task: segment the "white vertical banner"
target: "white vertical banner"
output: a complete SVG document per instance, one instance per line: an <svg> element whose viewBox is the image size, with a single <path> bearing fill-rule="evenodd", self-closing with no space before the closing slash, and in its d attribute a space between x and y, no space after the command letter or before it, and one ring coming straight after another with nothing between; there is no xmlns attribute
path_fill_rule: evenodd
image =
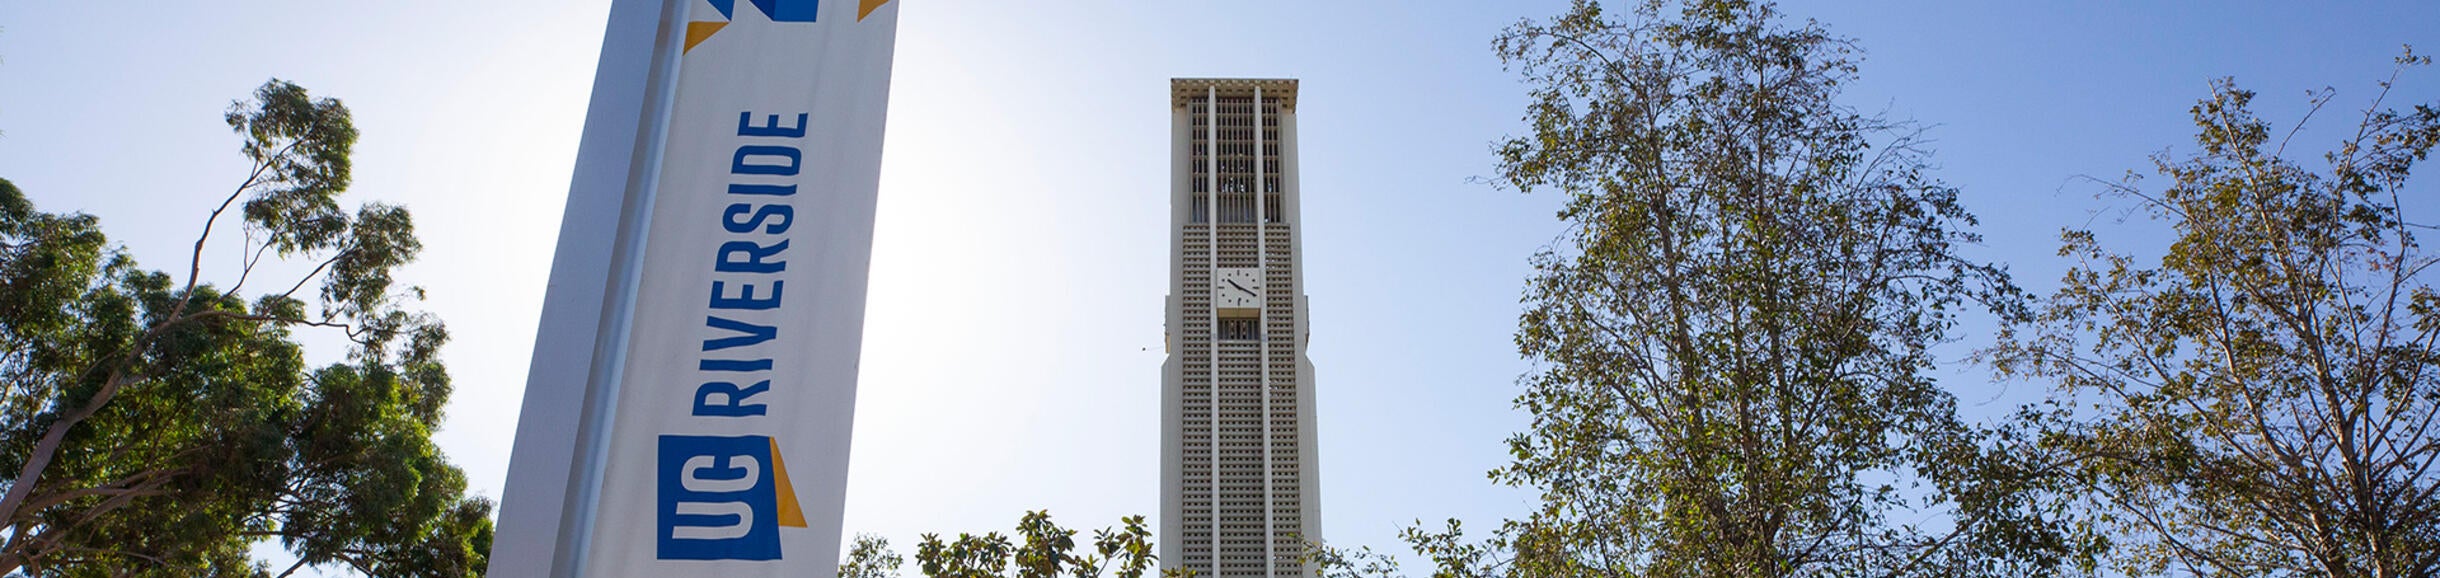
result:
<svg viewBox="0 0 2440 578"><path fill-rule="evenodd" d="M548 303L529 388L542 387L545 371L587 375L550 384L582 382L583 400L529 390L515 459L542 465L514 464L493 569L563 576L829 577L836 569L897 6L889 0L674 0L662 10L661 62L679 52L658 78L664 110L647 94L637 123L662 117L664 125L629 130L641 144L623 169L629 191L619 223L616 239L570 233L587 224L564 223L559 260L603 254L593 243L624 243L603 266L562 279L564 264L555 263L551 300L559 300L563 283L605 278L592 324L557 319ZM557 339L585 340L589 366L544 359ZM569 219L588 214L574 204L604 199L572 190ZM553 551L502 551L510 544L539 545L546 531ZM611 34L621 34L620 13L614 10ZM588 177L580 154L578 190ZM536 404L582 405L576 412Z"/></svg>
<svg viewBox="0 0 2440 578"><path fill-rule="evenodd" d="M633 306L591 528L580 569L585 576L801 576L835 572L896 14L895 6L871 0L691 0L645 236Z"/></svg>

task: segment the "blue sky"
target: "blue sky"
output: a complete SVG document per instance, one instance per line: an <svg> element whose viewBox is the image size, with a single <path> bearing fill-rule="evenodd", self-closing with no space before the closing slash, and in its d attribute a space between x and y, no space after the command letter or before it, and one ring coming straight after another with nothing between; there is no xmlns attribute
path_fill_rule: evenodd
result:
<svg viewBox="0 0 2440 578"><path fill-rule="evenodd" d="M1458 516L1484 526L1523 507L1525 494L1489 485L1482 473L1505 462L1501 440L1526 424L1508 405L1525 365L1509 343L1528 255L1559 233L1551 195L1519 195L1472 181L1493 173L1492 141L1521 129L1522 88L1489 51L1502 25L1559 12L1564 1L1014 2L903 0L845 529L883 534L908 552L917 533L1007 529L1024 510L1047 508L1069 526L1102 527L1127 514L1157 514L1157 396L1165 270L1167 78L1185 76L1299 77L1307 268L1318 392L1325 536L1336 543L1391 546L1402 523ZM272 76L349 103L361 130L353 199L402 203L414 211L428 250L406 274L457 335L446 354L458 387L440 442L483 495L499 496L537 314L608 3L604 1L257 2L0 3L0 170L46 210L91 212L143 264L161 269L183 260L203 216L245 168L219 111ZM2066 264L2052 255L2060 227L2094 225L2108 238L2149 239L2145 226L2115 223L2121 204L2069 180L2149 167L2146 155L2190 142L2186 110L2221 75L2262 93L2257 110L2283 126L2303 113L2304 90L2335 86L2339 96L2303 143L2329 143L2369 98L2403 43L2440 53L2440 3L1879 2L1791 2L1785 9L1858 39L1867 54L1848 103L1931 125L1940 173L1984 221L1981 257L2010 263L2029 287L2046 288ZM2040 391L2036 384L1990 384L1986 371L1961 364L1942 373L1971 413L1995 413ZM2392 103L2440 101L2440 69L2408 74ZM206 256L207 281L231 278L234 247ZM318 358L336 359L336 345L323 338Z"/></svg>

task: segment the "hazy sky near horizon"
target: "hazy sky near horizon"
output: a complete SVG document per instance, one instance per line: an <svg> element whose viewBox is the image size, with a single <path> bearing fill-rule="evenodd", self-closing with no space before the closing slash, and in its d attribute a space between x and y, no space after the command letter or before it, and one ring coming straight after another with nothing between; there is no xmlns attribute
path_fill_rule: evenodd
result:
<svg viewBox="0 0 2440 578"><path fill-rule="evenodd" d="M1493 174L1492 141L1520 131L1524 89L1489 50L1492 36L1520 18L1555 15L1565 1L1045 2L897 0L902 3L845 531L884 534L909 555L918 533L1007 530L1024 510L1047 508L1069 527L1102 528L1129 514L1157 515L1157 407L1166 263L1167 79L1186 76L1299 77L1305 253L1317 380L1325 537L1392 551L1401 524L1458 516L1483 529L1524 507L1526 493L1495 487L1482 474L1506 461L1502 440L1527 424L1509 405L1526 365L1510 341L1528 257L1560 232L1552 194L1522 195L1475 181ZM500 495L536 322L608 4L605 0L362 2L17 2L0 3L0 171L49 212L86 211L147 268L180 269L205 213L242 178L243 162L219 112L273 76L347 102L362 133L349 205L377 199L412 208L427 249L403 280L424 287L456 337L445 353L457 387L439 442L483 496ZM2261 92L2256 110L2283 128L2304 113L2304 90L2336 87L2336 99L2300 141L2319 148L2350 126L2405 43L2440 53L2440 3L1790 2L1785 10L1857 39L1866 54L1847 103L1929 126L1940 172L1984 222L1978 256L2010 264L2029 287L2046 289L2066 264L2053 255L2059 228L2088 226L2142 241L2144 226L2115 224L2124 206L2070 180L2150 167L2147 154L2191 148L2188 108L2222 75ZM1999 413L2040 386L1991 383L1985 371L1961 363L1941 374L1971 413ZM2391 104L2440 101L2440 68L2409 70ZM206 280L233 278L234 244L207 253ZM339 354L324 337L316 359Z"/></svg>

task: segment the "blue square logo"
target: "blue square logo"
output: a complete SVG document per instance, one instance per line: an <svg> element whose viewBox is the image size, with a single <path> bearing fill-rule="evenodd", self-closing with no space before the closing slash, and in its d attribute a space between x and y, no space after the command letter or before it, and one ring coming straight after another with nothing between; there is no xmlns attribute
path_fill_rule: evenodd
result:
<svg viewBox="0 0 2440 578"><path fill-rule="evenodd" d="M658 460L657 558L667 560L780 560L780 502L778 491L785 474L777 460L774 442L767 436L720 437L665 435L659 437Z"/></svg>

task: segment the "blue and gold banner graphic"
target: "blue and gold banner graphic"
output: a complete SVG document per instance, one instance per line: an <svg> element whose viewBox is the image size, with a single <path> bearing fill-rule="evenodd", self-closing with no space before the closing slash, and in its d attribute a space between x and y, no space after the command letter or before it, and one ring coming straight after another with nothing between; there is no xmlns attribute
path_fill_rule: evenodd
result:
<svg viewBox="0 0 2440 578"><path fill-rule="evenodd" d="M650 80L639 90L597 83L592 115L636 115L640 119L590 118L537 347L492 571L550 577L830 577L836 570L897 7L891 0L668 0L660 8L649 66L613 66L624 24L615 6L602 70ZM588 183L624 183L615 228L590 221L609 188ZM595 139L630 139L629 161ZM596 291L582 284L598 277L608 284Z"/></svg>

